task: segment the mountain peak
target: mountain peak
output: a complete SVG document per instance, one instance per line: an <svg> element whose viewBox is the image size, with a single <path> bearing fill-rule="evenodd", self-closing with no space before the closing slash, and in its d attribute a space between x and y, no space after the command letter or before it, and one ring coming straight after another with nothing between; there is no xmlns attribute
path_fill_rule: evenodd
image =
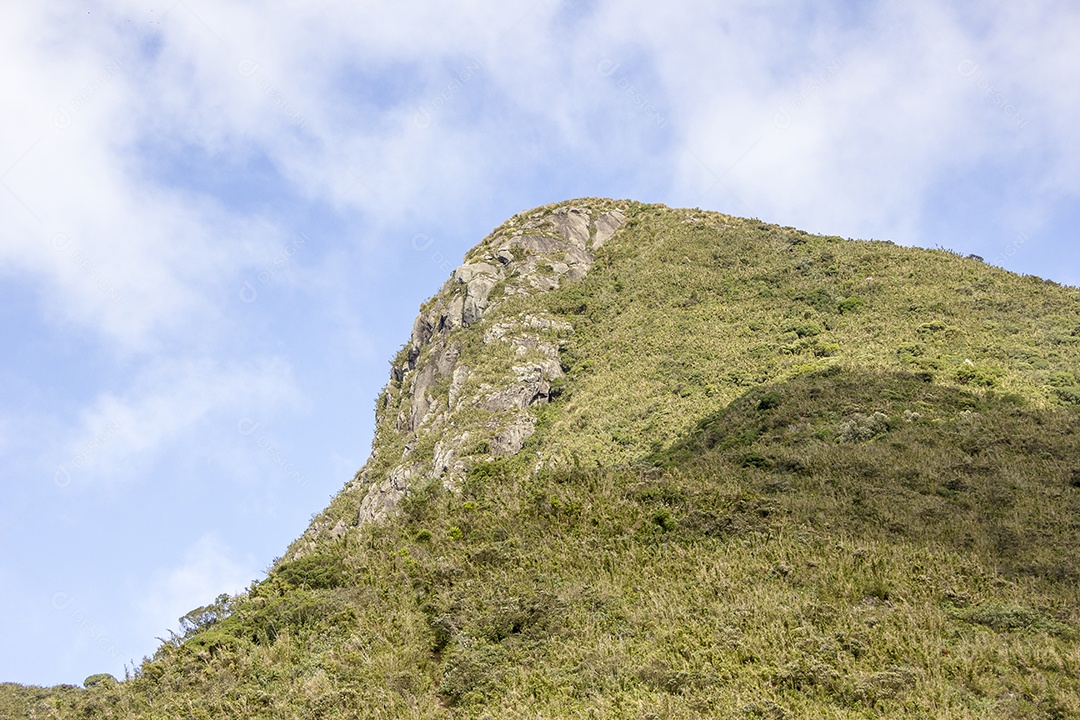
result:
<svg viewBox="0 0 1080 720"><path fill-rule="evenodd" d="M589 198L540 207L514 216L469 251L438 293L425 304L414 322L410 340L392 363L390 380L377 402L378 439L370 461L356 476L338 500L361 498L355 520L359 523L376 520L392 510L410 487L436 479L449 489L459 483L476 458L517 454L535 430L537 412L533 406L547 403L564 375L559 362L560 339L574 330L572 324L543 312L499 313L499 321L485 325L478 344L464 340L464 333L504 305L525 302L586 277L595 260L595 254L626 222L631 203ZM287 557L292 559L315 547L320 539L340 537L354 522L334 512L316 521ZM476 351L463 353L467 345ZM510 364L498 364L512 356Z"/></svg>
<svg viewBox="0 0 1080 720"><path fill-rule="evenodd" d="M967 320L974 308L996 315L994 306L1019 307L1026 281L1001 270L948 252L902 248L886 242L847 241L714 212L584 197L515 214L467 253L463 263L416 317L409 341L392 362L391 379L376 403L377 431L371 459L285 557L294 558L364 522L384 517L410 489L434 480L452 490L476 463L518 454L536 431L538 420L559 425L561 437L532 452L535 467L581 462L634 461L686 431L683 425L704 408L717 409L749 387L841 363L917 370L959 385L1028 389L1034 403L1054 402L1059 397L1033 367L1012 367L992 347L993 329ZM586 404L569 402L557 420L543 406L568 388L589 397ZM588 278L599 257L606 261L601 278ZM600 375L594 369L603 362L613 366ZM1075 300L1075 290L1057 289ZM625 394L604 391L614 384Z"/></svg>
<svg viewBox="0 0 1080 720"><path fill-rule="evenodd" d="M57 709L58 717L264 716L427 717L805 716L1071 717L1080 712L1080 683L1069 665L1080 650L1080 542L1075 529L1080 493L1080 290L1012 273L954 253L824 236L713 212L590 198L520 212L481 241L420 311L377 402L372 456L259 584L187 614L184 635L173 637L124 682L42 691L0 687L0 705Z"/></svg>

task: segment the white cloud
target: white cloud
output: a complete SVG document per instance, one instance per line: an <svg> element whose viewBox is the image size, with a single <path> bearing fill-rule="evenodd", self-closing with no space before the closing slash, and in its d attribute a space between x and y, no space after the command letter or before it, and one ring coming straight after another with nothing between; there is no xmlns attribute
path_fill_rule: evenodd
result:
<svg viewBox="0 0 1080 720"><path fill-rule="evenodd" d="M221 367L210 361L165 364L143 372L123 395L103 394L83 414L71 437L54 457L63 458L57 477L61 485L109 485L132 480L173 449L199 447L204 453L209 446L224 442L216 428L223 426L233 429L239 420L254 412L261 417L284 405L296 406L305 402L295 384L289 366L280 360L271 360L248 366Z"/></svg>
<svg viewBox="0 0 1080 720"><path fill-rule="evenodd" d="M39 277L43 306L56 323L89 328L122 351L150 349L171 335L214 324L216 311L206 294L217 283L256 261L260 249L275 243L276 229L225 209L215 201L148 181L140 149L155 128L145 125L146 115L161 103L157 87L140 85L139 34L123 35L112 26L87 19L84 28L59 18L45 5L15 13L0 43L0 60L8 70L1 81L4 98L18 98L18 103L5 102L2 127L0 205L6 220L0 235L0 269Z"/></svg>
<svg viewBox="0 0 1080 720"><path fill-rule="evenodd" d="M860 6L861 16L842 17L835 7L741 5L683 7L684 12L626 12L623 5L608 3L596 21L600 47L607 47L617 60L645 54L662 80L662 99L679 140L669 161L679 169L673 190L679 202L750 214L819 231L858 236L913 238L942 181L995 162L1033 174L1032 180L1065 190L1078 169L1077 135L1060 118L1075 118L1078 101L1064 68L1076 65L1080 12L1064 3L1056 4L1050 24L1041 9L1002 4L988 9L899 1ZM976 77L963 77L957 65L973 57L980 65ZM1003 205L1027 206L1034 198L1029 194L1004 199ZM1020 112L1030 119L1026 128L1017 127Z"/></svg>
<svg viewBox="0 0 1080 720"><path fill-rule="evenodd" d="M213 602L222 593L234 595L246 589L251 582L263 574L252 556L240 558L213 533L208 533L200 538L187 550L181 563L174 567L158 570L141 593L137 606L140 628L147 639L161 636L166 629L176 631L179 626L177 620L191 610Z"/></svg>
<svg viewBox="0 0 1080 720"><path fill-rule="evenodd" d="M913 0L862 6L860 17L808 6L690 3L674 11L637 3L602 3L589 13L554 4L433 3L413 14L391 3L346 7L331 3L284 5L272 13L240 2L155 2L116 2L94 15L76 17L63 3L41 4L14 14L2 33L3 96L20 98L1 121L6 189L0 195L7 224L0 238L0 263L42 278L51 315L93 330L129 349L150 349L165 336L186 337L224 322L212 298L217 284L243 274L282 241L282 229L154 176L156 153L197 148L219 163L264 155L298 196L365 213L375 232L416 214L438 218L475 202L484 187L524 166L538 165L552 142L579 149L587 163L634 152L655 128L631 106L646 103L670 119L670 143L649 143L649 164L670 168L670 194L682 200L846 234L911 236L932 188L955 169L997 158L1049 157L1036 179L1044 196L1067 190L1076 173L1080 145L1071 124L1080 106L1069 75L1080 59L1080 14L1066 3L1056 4L1049 24L1045 9L1000 3L978 11ZM637 95L620 94L596 67L600 61L624 62ZM506 117L527 118L547 137L534 146L503 130ZM1005 110L1022 113L1029 125L1017 132ZM956 71L962 61L974 62L979 72L966 78ZM61 105L67 125L55 123Z"/></svg>

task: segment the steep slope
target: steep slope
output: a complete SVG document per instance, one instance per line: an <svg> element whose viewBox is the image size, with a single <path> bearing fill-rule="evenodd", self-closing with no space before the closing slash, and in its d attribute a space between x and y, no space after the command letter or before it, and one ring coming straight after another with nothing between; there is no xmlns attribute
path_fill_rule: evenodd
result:
<svg viewBox="0 0 1080 720"><path fill-rule="evenodd" d="M573 330L572 325L543 312L529 313L535 298L586 276L595 261L595 255L625 222L626 203L590 200L515 216L473 249L436 296L423 307L413 326L411 338L392 363L391 380L377 402L377 431L371 459L348 486L334 508L309 530L290 557L326 537L337 537L357 521L376 520L395 506L409 486L438 478L449 488L462 479L473 455L514 455L534 432L538 409L556 394L564 377L559 360L560 338Z"/></svg>
<svg viewBox="0 0 1080 720"><path fill-rule="evenodd" d="M369 461L260 584L188 614L184 630L124 682L50 693L24 688L0 692L0 699L26 717L957 717L1080 717L1080 460L1080 292L948 253L819 236L710 212L588 198L521 213L481 242L420 314L376 406L377 431Z"/></svg>
<svg viewBox="0 0 1080 720"><path fill-rule="evenodd" d="M955 254L823 237L715 213L590 199L539 209L515 216L478 245L417 318L410 341L393 361L391 380L376 406L378 430L371 460L290 552L290 559L320 538L340 536L349 526L381 515L413 483L439 478L451 489L471 464L518 452L542 422L545 442L533 441L539 467L632 462L677 440L698 417L721 408L750 387L835 365L918 371L947 384L1019 393L1038 406L1080 401L1076 376L1080 331L1076 292L1033 277L1023 278ZM574 394L556 413L545 406L566 387Z"/></svg>

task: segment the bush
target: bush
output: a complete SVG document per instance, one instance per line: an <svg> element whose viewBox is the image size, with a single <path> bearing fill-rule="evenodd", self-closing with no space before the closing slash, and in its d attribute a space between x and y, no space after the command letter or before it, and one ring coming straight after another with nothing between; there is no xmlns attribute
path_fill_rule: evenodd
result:
<svg viewBox="0 0 1080 720"><path fill-rule="evenodd" d="M760 410L767 410L776 408L780 405L782 398L781 393L774 391L769 391L762 396L759 401L757 407Z"/></svg>
<svg viewBox="0 0 1080 720"><path fill-rule="evenodd" d="M865 304L865 301L855 295L844 299L838 303L837 309L842 314L853 312L861 307Z"/></svg>
<svg viewBox="0 0 1080 720"><path fill-rule="evenodd" d="M294 586L307 589L329 589L339 587L347 581L347 573L342 559L336 555L314 554L281 564L275 573L278 577Z"/></svg>
<svg viewBox="0 0 1080 720"><path fill-rule="evenodd" d="M490 461L486 460L477 461L467 470L463 490L467 495L476 496L492 486L508 482L514 475L516 469L514 457L510 456L496 458Z"/></svg>
<svg viewBox="0 0 1080 720"><path fill-rule="evenodd" d="M444 663L442 675L438 688L438 695L450 706L465 705L481 701L498 686L503 663L496 648L467 638L454 649Z"/></svg>
<svg viewBox="0 0 1080 720"><path fill-rule="evenodd" d="M676 523L667 509L662 508L653 514L652 519L653 524L657 526L662 532L667 532L672 530L676 527Z"/></svg>
<svg viewBox="0 0 1080 720"><path fill-rule="evenodd" d="M807 323L794 327L793 329L800 338L817 336L823 331L816 323Z"/></svg>
<svg viewBox="0 0 1080 720"><path fill-rule="evenodd" d="M869 416L858 412L841 424L839 432L839 439L843 442L853 443L866 441L886 432L888 428L888 418L884 413L875 412Z"/></svg>
<svg viewBox="0 0 1080 720"><path fill-rule="evenodd" d="M88 689L96 687L110 687L116 685L118 682L116 678L110 674L106 673L100 673L89 676L83 682L84 687Z"/></svg>
<svg viewBox="0 0 1080 720"><path fill-rule="evenodd" d="M1055 393L1060 400L1066 403L1080 405L1080 387L1069 387L1067 388L1056 388Z"/></svg>
<svg viewBox="0 0 1080 720"><path fill-rule="evenodd" d="M221 648L235 648L239 642L237 636L225 629L215 628L200 632L185 640L181 647L196 655L205 651L213 654Z"/></svg>
<svg viewBox="0 0 1080 720"><path fill-rule="evenodd" d="M332 630L338 633L357 620L356 611L332 596L320 596L304 590L294 589L283 597L257 598L241 610L239 622L235 618L229 620L230 630L242 633L252 642L262 645L271 645L281 632L287 628L294 631ZM185 645L205 639L204 643L215 642L222 644L227 637L222 630L215 629L191 639Z"/></svg>
<svg viewBox="0 0 1080 720"><path fill-rule="evenodd" d="M431 520L439 514L439 505L436 501L445 493L444 489L439 481L433 480L409 488L399 503L398 508L406 518L415 523L421 523Z"/></svg>
<svg viewBox="0 0 1080 720"><path fill-rule="evenodd" d="M1001 603L1000 602L952 611L957 619L967 622L985 626L999 632L1026 630L1040 631L1062 636L1075 635L1071 628L1056 621L1029 607Z"/></svg>
<svg viewBox="0 0 1080 720"><path fill-rule="evenodd" d="M772 462L769 458L762 454L757 452L750 452L743 456L740 465L745 468L755 467L753 468L767 469L772 466Z"/></svg>
<svg viewBox="0 0 1080 720"><path fill-rule="evenodd" d="M995 369L970 365L965 365L956 370L955 375L956 380L961 384L988 388L996 386L1001 373Z"/></svg>
<svg viewBox="0 0 1080 720"><path fill-rule="evenodd" d="M1054 372L1049 379L1049 384L1053 387L1061 388L1074 386L1078 384L1075 376L1069 372Z"/></svg>
<svg viewBox="0 0 1080 720"><path fill-rule="evenodd" d="M221 620L225 619L231 614L232 598L227 594L221 594L216 599L214 603L194 609L178 619L182 633L182 637L187 637L204 630Z"/></svg>

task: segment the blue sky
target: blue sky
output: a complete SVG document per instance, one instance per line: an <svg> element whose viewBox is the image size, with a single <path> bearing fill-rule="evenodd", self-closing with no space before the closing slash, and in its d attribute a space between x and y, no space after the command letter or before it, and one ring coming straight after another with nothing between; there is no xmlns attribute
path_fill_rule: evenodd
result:
<svg viewBox="0 0 1080 720"><path fill-rule="evenodd" d="M977 253L998 266L1080 285L1080 92L1080 9L1075 3L809 2L579 2L277 3L129 0L76 3L44 0L7 9L0 36L0 488L0 682L78 683L95 671L117 674L152 651L182 613L255 580L363 463L370 448L374 401L421 302L435 292L471 246L517 211L577 196L605 196L724 211L817 232Z"/></svg>

